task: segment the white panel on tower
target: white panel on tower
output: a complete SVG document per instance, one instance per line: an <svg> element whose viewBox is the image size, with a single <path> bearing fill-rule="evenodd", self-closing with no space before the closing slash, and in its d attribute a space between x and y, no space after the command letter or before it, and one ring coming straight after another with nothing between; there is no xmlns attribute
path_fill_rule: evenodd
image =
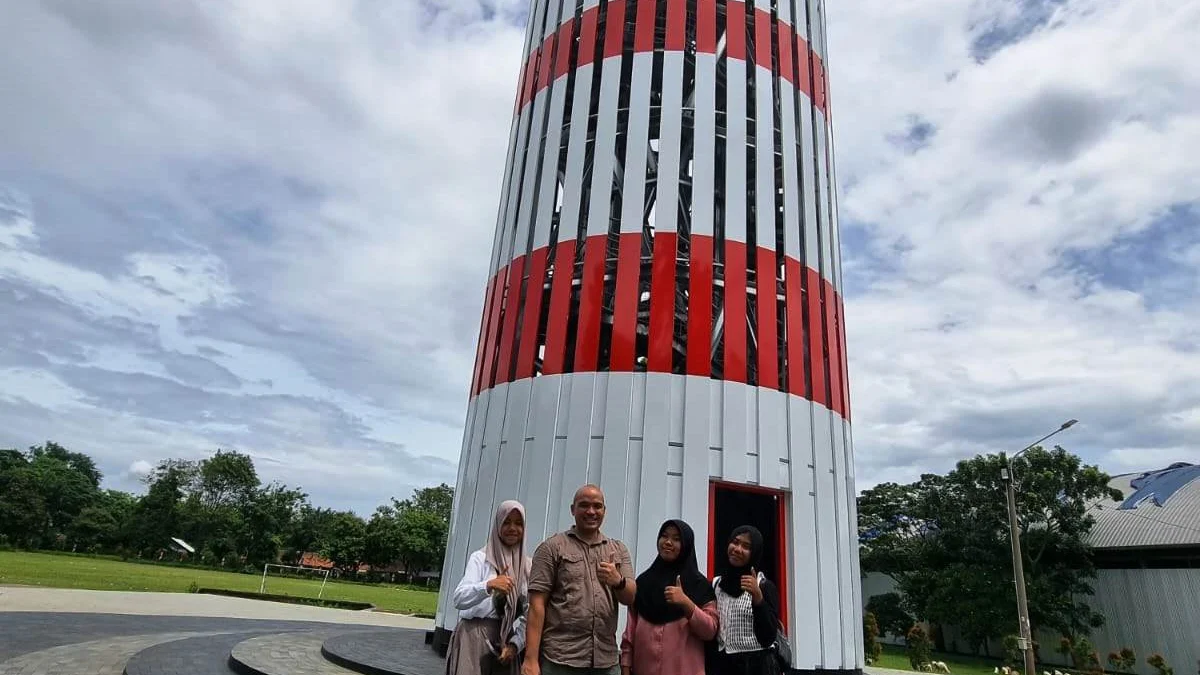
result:
<svg viewBox="0 0 1200 675"><path fill-rule="evenodd" d="M565 79L552 84L545 148L542 159L541 178L533 244L533 249L544 247L550 244L551 224L556 204L556 195L558 191L558 167L562 140L563 118L565 103Z"/></svg>
<svg viewBox="0 0 1200 675"><path fill-rule="evenodd" d="M824 406L812 404L813 445L820 450L814 453L815 498L817 529L816 546L818 555L820 600L819 609L821 619L825 662L831 667L838 667L842 648L841 611L838 560L837 523L835 505L836 498L832 445L833 441L828 418L829 412Z"/></svg>
<svg viewBox="0 0 1200 675"><path fill-rule="evenodd" d="M792 523L790 549L791 575L790 634L797 659L794 666L804 670L815 669L823 666L822 622L819 597L819 567L815 542L817 530L814 475L814 451L812 429L812 403L794 396L788 399L788 443L792 490L791 513Z"/></svg>
<svg viewBox="0 0 1200 675"><path fill-rule="evenodd" d="M606 519L613 531L619 524L622 528L627 516L626 507L629 487L627 483L628 467L631 448L631 426L632 396L635 373L610 373L608 382L601 476L599 483L606 493L607 514Z"/></svg>
<svg viewBox="0 0 1200 675"><path fill-rule="evenodd" d="M590 63L577 68L574 87L568 150L563 193L563 206L561 214L559 236L560 241L570 239L576 232L580 221L583 184L585 177L584 165L588 125L589 103L593 67Z"/></svg>
<svg viewBox="0 0 1200 675"><path fill-rule="evenodd" d="M723 383L724 395L722 451L722 480L747 483L749 476L747 450L747 440L751 430L748 424L747 406L748 388L741 383L727 381Z"/></svg>
<svg viewBox="0 0 1200 675"><path fill-rule="evenodd" d="M601 80L597 115L587 233L588 237L608 234L611 208L611 193L614 176L615 160L615 140L617 120L617 110L621 71L619 60L612 59L601 62L598 70Z"/></svg>
<svg viewBox="0 0 1200 675"><path fill-rule="evenodd" d="M643 487L639 515L642 523L638 540L638 558L634 563L639 570L646 569L655 557L658 526L666 519L666 496L663 488L667 472L670 402L670 375L658 373L648 373L642 376L646 378L646 407L659 411L663 414L646 415L643 436L642 470L641 483Z"/></svg>
<svg viewBox="0 0 1200 675"><path fill-rule="evenodd" d="M683 52L668 52L663 53L662 88L662 113L660 119L660 133L656 212L656 231L673 232L677 230L677 219L679 199L679 181L682 132L682 106Z"/></svg>
<svg viewBox="0 0 1200 675"><path fill-rule="evenodd" d="M727 62L727 127L725 159L726 165L724 193L725 197L725 235L727 241L746 242L747 177L746 164L747 156L746 111L746 62L730 58Z"/></svg>
<svg viewBox="0 0 1200 675"><path fill-rule="evenodd" d="M776 489L783 486L780 477L780 460L787 457L787 403L788 395L779 391L759 387L757 391L758 397L758 417L754 425L758 430L759 484L764 487Z"/></svg>
<svg viewBox="0 0 1200 675"><path fill-rule="evenodd" d="M710 441L709 432L709 415L710 389L715 381L705 377L690 376L685 378L684 423L683 484L683 497L682 510L684 519L694 525L707 521L709 502L708 488L709 482L708 462ZM705 537L696 536L696 555L701 564L707 560L708 543Z"/></svg>
<svg viewBox="0 0 1200 675"><path fill-rule="evenodd" d="M564 376L572 379L572 391L567 424L566 457L564 462L563 487L564 506L569 505L576 489L588 483L588 469L587 464L591 433L591 415L595 373L575 373ZM569 513L561 511L559 530L565 530L573 521Z"/></svg>
<svg viewBox="0 0 1200 675"><path fill-rule="evenodd" d="M653 54L633 54L626 154L624 166L621 226L621 232L628 233L641 232L643 225L643 215L646 187L646 165L649 149L650 89L653 67Z"/></svg>
<svg viewBox="0 0 1200 675"><path fill-rule="evenodd" d="M715 126L716 56L711 54L696 54L695 89L694 157L692 167L693 194L692 207L692 235L712 236L716 170L715 154L716 130Z"/></svg>

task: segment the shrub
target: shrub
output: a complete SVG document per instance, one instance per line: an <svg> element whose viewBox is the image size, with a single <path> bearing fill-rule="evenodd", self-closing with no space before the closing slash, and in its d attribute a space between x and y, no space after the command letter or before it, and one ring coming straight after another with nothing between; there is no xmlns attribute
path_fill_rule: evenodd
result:
<svg viewBox="0 0 1200 675"><path fill-rule="evenodd" d="M880 632L877 620L875 616L872 612L867 612L864 617L864 639L865 653L867 665L871 665L877 662L882 652L882 646L878 640Z"/></svg>
<svg viewBox="0 0 1200 675"><path fill-rule="evenodd" d="M1109 666L1117 673L1128 674L1132 674L1137 661L1135 651L1128 647L1124 647L1118 652L1113 652L1109 654L1107 658Z"/></svg>
<svg viewBox="0 0 1200 675"><path fill-rule="evenodd" d="M1168 665L1164 657L1160 654L1156 653L1147 658L1146 663L1156 670L1159 675L1173 675L1173 668Z"/></svg>
<svg viewBox="0 0 1200 675"><path fill-rule="evenodd" d="M913 670L919 669L921 665L930 662L932 657L932 642L920 625L914 625L906 635L906 652Z"/></svg>
<svg viewBox="0 0 1200 675"><path fill-rule="evenodd" d="M1019 647L1019 635L1011 634L1004 637L1003 641L1004 659L1004 665L1011 667L1017 667L1023 665L1023 655Z"/></svg>

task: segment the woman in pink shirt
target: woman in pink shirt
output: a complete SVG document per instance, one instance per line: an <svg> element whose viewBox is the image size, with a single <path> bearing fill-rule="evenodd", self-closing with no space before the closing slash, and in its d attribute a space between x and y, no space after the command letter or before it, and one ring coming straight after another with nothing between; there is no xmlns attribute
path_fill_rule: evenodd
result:
<svg viewBox="0 0 1200 675"><path fill-rule="evenodd" d="M657 542L658 556L649 569L637 578L636 597L623 635L620 662L623 675L705 675L705 643L716 636L718 628L718 613L713 588L697 566L693 529L681 520L668 520L660 529Z"/></svg>

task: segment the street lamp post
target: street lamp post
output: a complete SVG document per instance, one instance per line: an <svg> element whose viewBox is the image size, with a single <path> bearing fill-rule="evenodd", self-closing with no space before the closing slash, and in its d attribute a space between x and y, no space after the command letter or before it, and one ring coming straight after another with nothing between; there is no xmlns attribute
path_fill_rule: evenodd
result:
<svg viewBox="0 0 1200 675"><path fill-rule="evenodd" d="M1014 470L1014 462L1016 458L1051 437L1077 424L1078 420L1071 419L1061 425L1058 429L1030 444L1006 460L1006 468L1002 470L1002 478L1006 484L1007 501L1010 535L1019 619L1019 625L1021 642L1020 646L1024 653L1025 675L1036 675L1036 668L1032 634L1029 614L1017 511Z"/></svg>

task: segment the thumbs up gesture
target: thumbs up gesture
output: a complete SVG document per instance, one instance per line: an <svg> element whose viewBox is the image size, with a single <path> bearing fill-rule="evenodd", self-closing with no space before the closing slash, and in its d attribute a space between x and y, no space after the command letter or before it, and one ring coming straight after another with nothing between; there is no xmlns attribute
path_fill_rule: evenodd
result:
<svg viewBox="0 0 1200 675"><path fill-rule="evenodd" d="M508 569L506 566L498 576L487 582L486 589L492 593L498 593L504 595L510 595L513 591L515 587L513 580L508 574Z"/></svg>
<svg viewBox="0 0 1200 675"><path fill-rule="evenodd" d="M745 575L741 577L740 584L741 589L750 594L753 604L757 605L762 602L763 596L758 579L758 574L755 568L751 567L749 575Z"/></svg>
<svg viewBox="0 0 1200 675"><path fill-rule="evenodd" d="M683 590L681 577L677 576L674 584L667 587L664 592L666 601L670 604L685 610L686 615L690 616L695 609L695 605Z"/></svg>

